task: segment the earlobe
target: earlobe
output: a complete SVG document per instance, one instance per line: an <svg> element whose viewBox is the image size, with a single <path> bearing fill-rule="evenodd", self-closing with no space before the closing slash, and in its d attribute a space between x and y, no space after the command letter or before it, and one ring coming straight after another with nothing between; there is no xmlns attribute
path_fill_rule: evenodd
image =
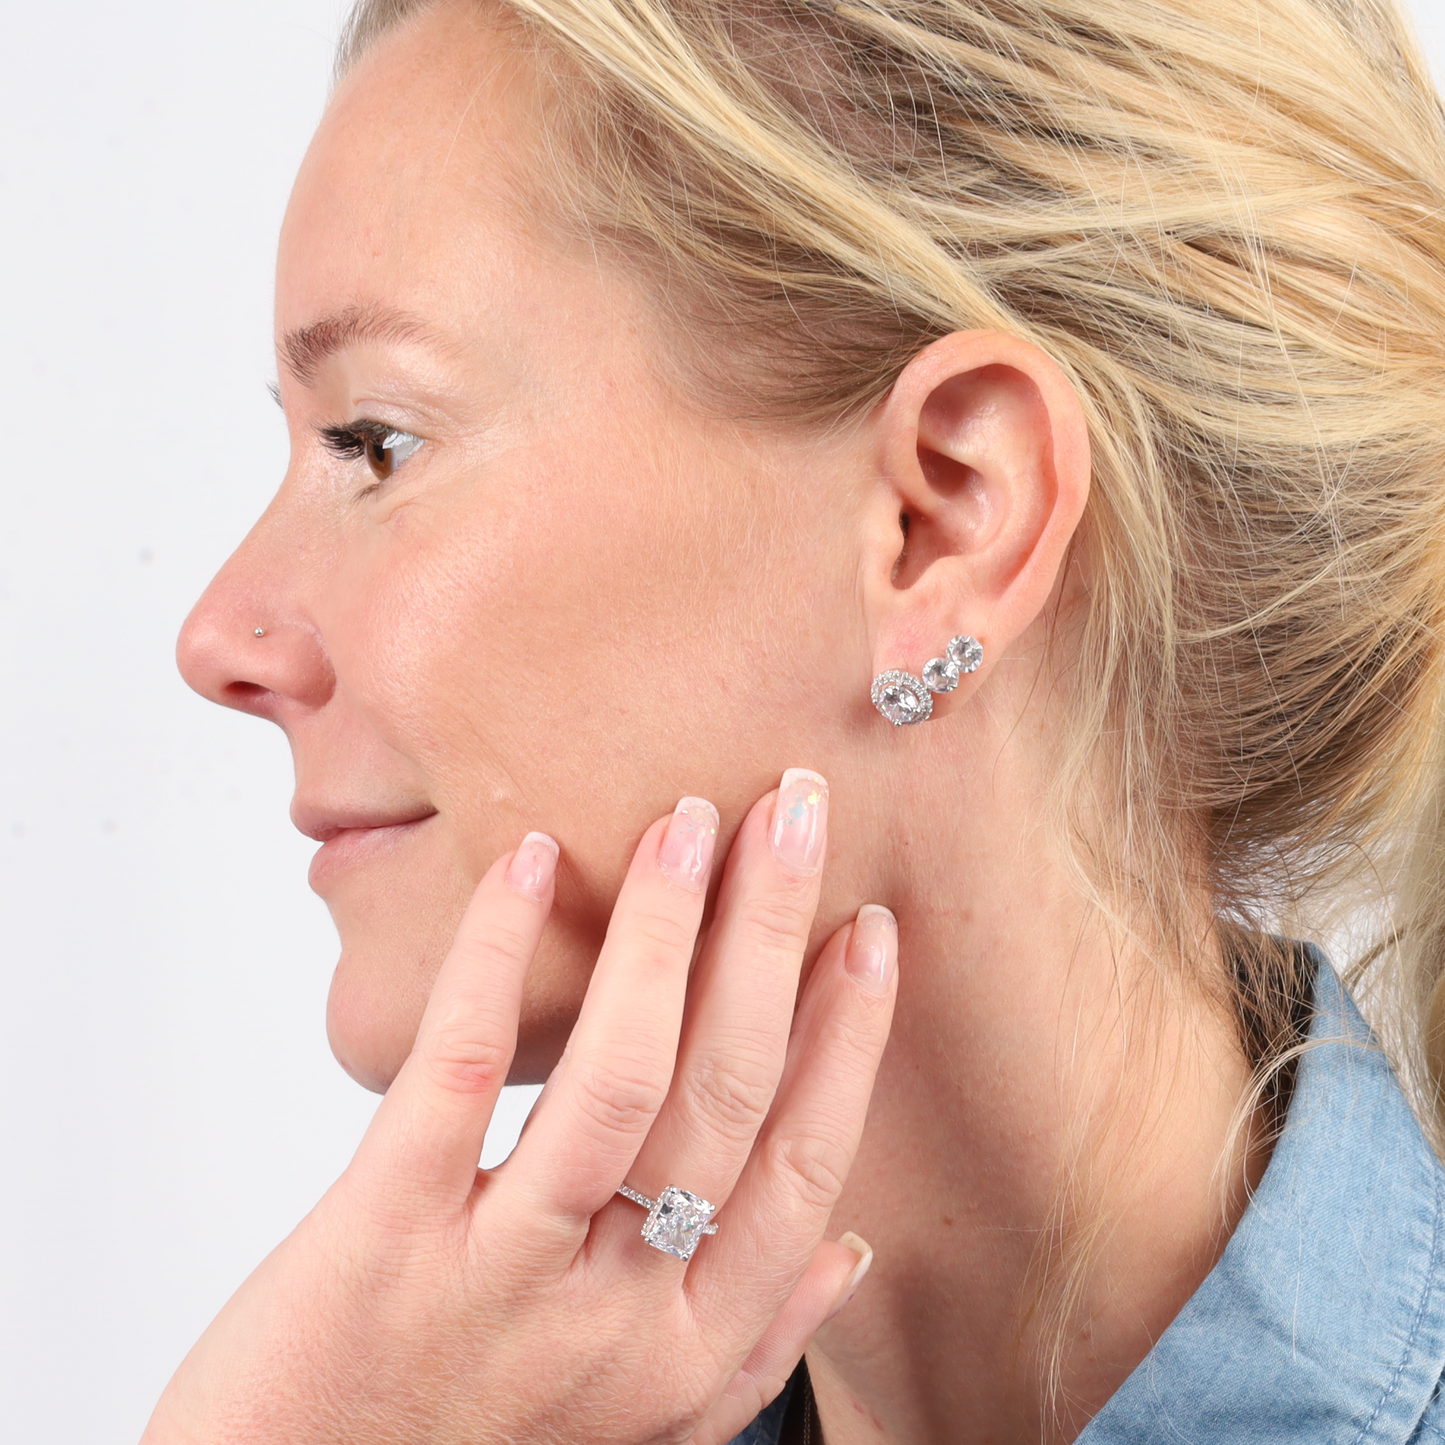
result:
<svg viewBox="0 0 1445 1445"><path fill-rule="evenodd" d="M1040 349L1021 339L992 332L964 332L943 338L920 353L904 371L876 415L877 475L865 562L865 597L877 673L902 672L921 688L924 668L937 659L933 681L949 683L946 649L950 640L966 637L986 653L980 674L1040 618L1058 581L1087 498L1089 469L1087 430L1079 398L1057 365ZM904 715L889 721L915 721L931 712L933 693L924 701L888 694ZM952 696L952 688L939 688L939 699ZM883 688L905 686L895 678Z"/></svg>

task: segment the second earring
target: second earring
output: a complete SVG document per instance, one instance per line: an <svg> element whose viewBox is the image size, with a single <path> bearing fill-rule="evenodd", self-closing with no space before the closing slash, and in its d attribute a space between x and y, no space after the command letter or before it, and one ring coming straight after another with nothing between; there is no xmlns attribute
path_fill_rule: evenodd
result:
<svg viewBox="0 0 1445 1445"><path fill-rule="evenodd" d="M885 719L898 727L926 721L932 714L934 694L951 692L957 687L962 675L976 671L983 661L983 647L973 636L961 635L951 639L944 656L931 659L924 666L921 678L902 670L886 670L874 679L871 696L874 706Z"/></svg>

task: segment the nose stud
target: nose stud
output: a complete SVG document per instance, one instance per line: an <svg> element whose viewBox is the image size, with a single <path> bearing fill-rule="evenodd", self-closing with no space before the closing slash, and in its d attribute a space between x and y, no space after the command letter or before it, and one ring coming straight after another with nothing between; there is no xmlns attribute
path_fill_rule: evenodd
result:
<svg viewBox="0 0 1445 1445"><path fill-rule="evenodd" d="M265 628L261 627L255 627L253 634L256 638L263 638L266 634Z"/></svg>

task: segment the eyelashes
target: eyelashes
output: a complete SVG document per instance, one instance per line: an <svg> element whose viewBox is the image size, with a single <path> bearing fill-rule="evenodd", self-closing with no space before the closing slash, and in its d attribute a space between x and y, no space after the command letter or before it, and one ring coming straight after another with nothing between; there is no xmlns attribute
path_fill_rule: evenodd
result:
<svg viewBox="0 0 1445 1445"><path fill-rule="evenodd" d="M363 496L372 493L424 445L421 438L383 423L360 419L346 425L320 428L318 434L322 446L337 457L350 462L366 461L375 481L361 492Z"/></svg>
<svg viewBox="0 0 1445 1445"><path fill-rule="evenodd" d="M362 459L367 453L368 445L384 448L387 440L393 433L393 429L378 423L362 420L343 426L329 426L319 429L320 442L326 449L344 460L353 461Z"/></svg>

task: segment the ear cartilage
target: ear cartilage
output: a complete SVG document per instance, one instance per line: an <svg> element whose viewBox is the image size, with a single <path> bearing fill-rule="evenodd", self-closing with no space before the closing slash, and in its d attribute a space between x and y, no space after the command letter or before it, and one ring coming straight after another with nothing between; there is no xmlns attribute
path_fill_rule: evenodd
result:
<svg viewBox="0 0 1445 1445"><path fill-rule="evenodd" d="M934 695L954 691L963 675L976 671L983 661L983 647L973 636L959 635L949 641L945 656L934 658L924 665L921 679L906 671L895 669L883 672L874 679L871 694L873 705L885 719L897 727L924 722L932 716Z"/></svg>

